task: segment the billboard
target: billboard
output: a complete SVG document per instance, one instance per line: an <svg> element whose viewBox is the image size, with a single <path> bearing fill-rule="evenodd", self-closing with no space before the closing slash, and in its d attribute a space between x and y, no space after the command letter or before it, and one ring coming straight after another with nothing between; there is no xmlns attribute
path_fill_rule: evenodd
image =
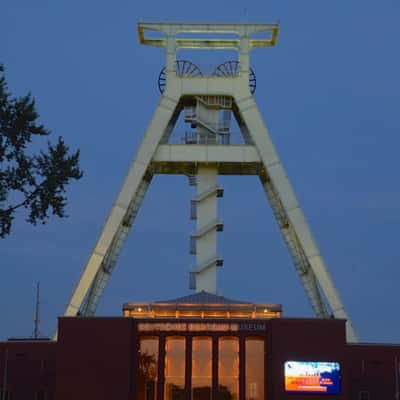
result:
<svg viewBox="0 0 400 400"><path fill-rule="evenodd" d="M340 365L338 362L306 361L286 361L284 365L285 391L289 393L314 393L339 394L341 389L340 384L341 374Z"/></svg>

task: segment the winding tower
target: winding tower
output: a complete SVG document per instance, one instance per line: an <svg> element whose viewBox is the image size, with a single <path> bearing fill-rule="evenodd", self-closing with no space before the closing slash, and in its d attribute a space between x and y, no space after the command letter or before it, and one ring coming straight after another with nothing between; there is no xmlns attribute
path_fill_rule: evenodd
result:
<svg viewBox="0 0 400 400"><path fill-rule="evenodd" d="M278 24L197 24L175 23L138 23L138 36L141 44L162 48L166 50L166 65L160 73L158 84L161 94L160 100L117 198L65 311L65 316L93 316L100 298L115 267L120 251L133 224L153 176L157 174L182 174L189 177L189 183L197 186L197 195L191 202L191 218L196 220L196 231L190 236L190 252L196 256L196 265L190 273L189 286L197 292L217 293L217 268L223 265L223 259L217 254L217 233L223 230L223 224L217 214L217 199L223 196L223 189L217 183L218 175L258 175L297 272L316 317L346 319L347 340L356 343L357 337L313 236L265 125L253 96L256 86L256 77L248 62L251 50L276 46L279 29ZM231 50L237 51L238 59L217 65L208 75L189 60L177 60L177 51L182 49ZM179 144L171 142L171 135L181 114L189 128ZM242 137L242 144L231 144L231 120L235 118Z"/></svg>

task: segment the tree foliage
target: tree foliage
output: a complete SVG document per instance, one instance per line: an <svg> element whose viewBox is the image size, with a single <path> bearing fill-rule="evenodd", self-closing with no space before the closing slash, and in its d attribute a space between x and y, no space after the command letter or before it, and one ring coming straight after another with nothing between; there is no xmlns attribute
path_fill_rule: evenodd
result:
<svg viewBox="0 0 400 400"><path fill-rule="evenodd" d="M33 151L33 147L36 146L35 139L49 135L50 131L38 122L39 115L36 110L34 98L29 94L18 98L14 97L9 93L4 74L4 67L0 64L0 238L4 238L10 234L13 221L18 210L26 209L26 221L34 225L39 222L45 223L51 215L66 217L65 210L67 202L65 191L66 185L73 179L78 180L83 176L79 164L79 150L72 154L60 136L55 144L48 142L46 150Z"/></svg>

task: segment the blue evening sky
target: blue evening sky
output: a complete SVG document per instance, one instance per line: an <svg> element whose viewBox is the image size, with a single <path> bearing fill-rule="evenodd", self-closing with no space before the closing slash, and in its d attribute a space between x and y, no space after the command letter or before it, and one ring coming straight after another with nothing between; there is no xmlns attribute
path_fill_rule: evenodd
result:
<svg viewBox="0 0 400 400"><path fill-rule="evenodd" d="M68 189L68 219L52 219L47 225L34 227L24 223L24 212L19 213L10 237L0 241L0 338L32 335L35 283L40 280L42 289L41 330L44 335L51 335L94 245L158 101L157 78L164 61L163 50L138 45L136 26L138 21L164 20L206 22L267 22L278 19L282 25L277 48L254 51L251 62L258 79L256 100L335 282L361 339L370 342L400 342L399 295L400 269L400 112L400 2L396 0L315 0L145 1L9 0L2 2L0 9L0 61L6 65L9 89L18 96L30 91L35 95L42 122L53 131L53 140L61 134L72 149L80 148L84 178ZM282 303L285 316L308 316L312 314L257 177L227 177L219 179L226 196L219 201L220 214L225 223L225 230L219 237L219 252L226 260L218 278L221 295L244 300ZM161 300L188 294L187 280L194 258L188 254L189 233L195 228L189 218L189 203L194 191L185 177L156 175L99 308L99 315L120 315L123 302ZM204 62L213 63L213 55L205 54Z"/></svg>

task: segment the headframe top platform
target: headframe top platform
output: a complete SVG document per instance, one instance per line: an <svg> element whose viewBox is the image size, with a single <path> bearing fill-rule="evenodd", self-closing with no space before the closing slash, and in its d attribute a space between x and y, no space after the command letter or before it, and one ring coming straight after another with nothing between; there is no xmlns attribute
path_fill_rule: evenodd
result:
<svg viewBox="0 0 400 400"><path fill-rule="evenodd" d="M184 49L240 49L241 41L248 41L249 49L269 47L275 46L278 37L279 27L279 23L257 24L231 24L227 23L223 24L190 23L138 23L138 34L140 43L145 45L168 48L168 40L172 40L177 48ZM178 37L179 34L214 34L222 36L213 38L189 37ZM162 38L156 38L146 35L146 31L161 33ZM259 37L255 38L251 36L262 33L266 33L264 38ZM238 37L224 37L221 35L235 35Z"/></svg>

